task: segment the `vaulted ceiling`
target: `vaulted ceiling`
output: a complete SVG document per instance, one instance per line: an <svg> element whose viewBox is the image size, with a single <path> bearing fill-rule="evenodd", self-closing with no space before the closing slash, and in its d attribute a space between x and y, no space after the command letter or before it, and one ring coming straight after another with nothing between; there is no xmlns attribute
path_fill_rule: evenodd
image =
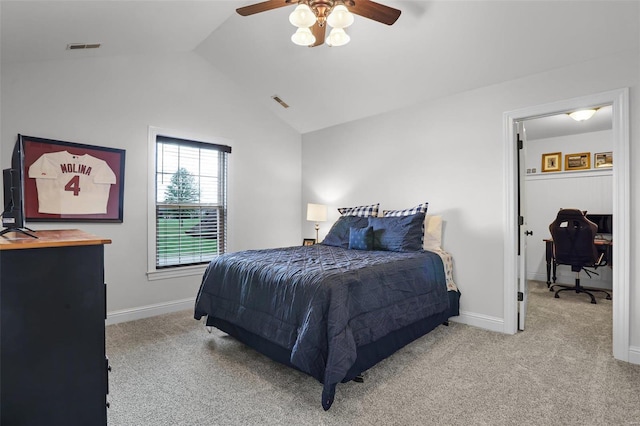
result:
<svg viewBox="0 0 640 426"><path fill-rule="evenodd" d="M638 49L640 15L637 1L379 1L403 11L394 26L387 26L358 16L348 31L352 42L342 47L319 46L314 48L296 46L289 40L295 29L287 20L293 5L242 18L234 10L256 1L192 1L188 0L118 1L113 0L47 1L1 0L0 5L1 64L23 61L61 60L96 57L194 51L230 78L247 97L265 106L299 132L304 133L469 90L629 50ZM68 43L103 43L99 50L65 50ZM285 109L271 98L276 94L291 107Z"/></svg>

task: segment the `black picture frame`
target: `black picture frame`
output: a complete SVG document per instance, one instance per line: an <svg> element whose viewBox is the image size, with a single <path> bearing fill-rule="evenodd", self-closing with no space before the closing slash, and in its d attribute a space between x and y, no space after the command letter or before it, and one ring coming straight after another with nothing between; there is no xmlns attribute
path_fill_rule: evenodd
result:
<svg viewBox="0 0 640 426"><path fill-rule="evenodd" d="M307 238L303 239L303 246L310 246L315 244L316 243L315 239L312 239Z"/></svg>
<svg viewBox="0 0 640 426"><path fill-rule="evenodd" d="M24 148L24 190L25 220L31 222L106 222L123 223L124 180L125 164L125 150L21 135ZM57 172L58 187L54 192L50 186L45 188L43 182L48 179L51 186ZM86 177L91 177L96 184L88 186L79 183ZM81 196L90 194L90 202L75 203ZM38 187L42 190L42 197L47 194L46 198L39 198ZM98 173L101 177L98 183L95 179ZM30 176L30 166L34 167Z"/></svg>

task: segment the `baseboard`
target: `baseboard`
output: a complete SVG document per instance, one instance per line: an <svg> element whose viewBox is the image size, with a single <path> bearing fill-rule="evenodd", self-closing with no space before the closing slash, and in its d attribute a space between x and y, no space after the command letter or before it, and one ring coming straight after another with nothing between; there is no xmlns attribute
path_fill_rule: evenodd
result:
<svg viewBox="0 0 640 426"><path fill-rule="evenodd" d="M106 325L114 324L136 320L189 309L193 309L195 302L195 298L186 299L180 300L157 304L109 312L107 314Z"/></svg>
<svg viewBox="0 0 640 426"><path fill-rule="evenodd" d="M504 331L504 320L501 318L492 317L480 314L473 313L461 311L459 316L450 318L451 321L469 325L480 328L503 333Z"/></svg>
<svg viewBox="0 0 640 426"><path fill-rule="evenodd" d="M610 281L599 279L589 279L587 275L583 273L581 275L581 285L584 287L597 288L607 290L612 290L612 282ZM556 283L559 284L573 285L575 282L575 274L570 274L558 273L557 276ZM529 272L527 275L527 279L542 282L546 282L546 274L537 273L533 273Z"/></svg>
<svg viewBox="0 0 640 426"><path fill-rule="evenodd" d="M629 359L628 361L633 364L640 364L640 347L629 346Z"/></svg>

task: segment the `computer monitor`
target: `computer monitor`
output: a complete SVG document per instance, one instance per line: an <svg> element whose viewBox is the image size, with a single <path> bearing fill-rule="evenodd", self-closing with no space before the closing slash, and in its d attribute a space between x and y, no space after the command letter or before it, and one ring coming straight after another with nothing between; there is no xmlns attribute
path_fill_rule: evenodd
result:
<svg viewBox="0 0 640 426"><path fill-rule="evenodd" d="M589 214L589 212L586 216L587 219L594 223L598 226L597 234L609 235L613 233L613 214Z"/></svg>

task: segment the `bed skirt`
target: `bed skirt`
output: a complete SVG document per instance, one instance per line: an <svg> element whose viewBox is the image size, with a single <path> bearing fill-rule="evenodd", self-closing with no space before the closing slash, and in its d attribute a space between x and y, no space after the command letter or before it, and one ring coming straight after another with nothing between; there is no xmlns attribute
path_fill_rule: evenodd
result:
<svg viewBox="0 0 640 426"><path fill-rule="evenodd" d="M420 320L386 335L374 342L358 347L356 361L348 371L341 383L350 381L382 360L388 357L406 345L428 333L452 317L459 315L459 301L460 295L459 291L448 291L450 309L440 313ZM287 366L300 370L290 363L291 351L267 340L243 328L222 319L207 317L206 325L215 327L268 357ZM335 384L328 395L323 394L322 406L327 411L332 404L335 393Z"/></svg>

